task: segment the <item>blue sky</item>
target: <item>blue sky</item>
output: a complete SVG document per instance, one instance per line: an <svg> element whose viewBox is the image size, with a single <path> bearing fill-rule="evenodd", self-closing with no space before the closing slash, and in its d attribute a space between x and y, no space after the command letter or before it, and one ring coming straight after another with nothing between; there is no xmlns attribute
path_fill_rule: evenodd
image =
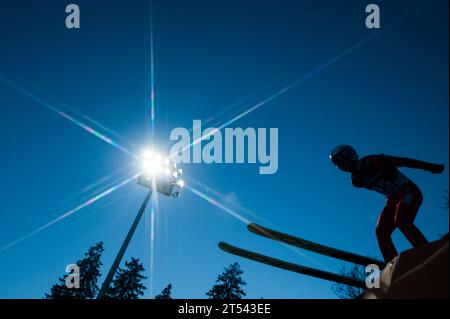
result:
<svg viewBox="0 0 450 319"><path fill-rule="evenodd" d="M176 127L190 127L194 119L210 120L217 126L312 72L312 76L228 127L279 128L279 169L275 175L259 175L257 164L183 164L184 173L224 196L197 188L245 217L298 236L362 254L380 256L374 232L377 219L385 201L381 195L352 187L348 176L331 166L327 154L336 144L350 143L362 154L386 153L448 164L448 1L377 1L381 8L382 32L365 29L365 1L153 1L152 21L149 1L78 1L81 11L81 30L65 29L65 1L9 1L0 4L0 79L5 79L112 138L135 152L151 144L149 119L150 99L150 25L154 26L155 140L161 151L169 151L169 132ZM47 223L135 173L138 167L132 157L70 122L5 82L0 80L0 131L2 179L1 183L0 248ZM238 260L243 269L248 298L334 298L329 282L298 275L228 255L217 248L219 240L294 262L338 272L343 264L318 255L294 250L248 233L243 223L187 190L180 199L159 198L155 217L154 266L151 274L150 214L146 212L126 255L140 257L149 276L145 297L152 297L171 282L175 298L203 298L224 266ZM106 273L147 191L131 182L97 202L0 253L0 298L41 298L64 272L66 264L76 262L95 241L105 242L102 273ZM402 170L422 188L425 200L416 222L430 240L448 231L448 213L442 210L444 190L448 189L448 170L442 176L406 169ZM400 250L410 247L397 230L393 237ZM259 215L260 221L233 207L231 201ZM103 128L88 121L82 114L102 124ZM327 63L353 47L333 63Z"/></svg>

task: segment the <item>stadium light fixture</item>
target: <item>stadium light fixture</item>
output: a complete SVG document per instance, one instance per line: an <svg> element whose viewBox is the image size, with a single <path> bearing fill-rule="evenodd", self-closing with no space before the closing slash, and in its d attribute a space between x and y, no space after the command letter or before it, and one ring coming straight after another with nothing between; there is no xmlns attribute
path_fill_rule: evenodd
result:
<svg viewBox="0 0 450 319"><path fill-rule="evenodd" d="M181 178L182 174L182 170L177 168L175 163L174 163L168 158L164 158L159 154L151 150L145 150L142 154L141 160L142 172L138 178L138 184L153 191L155 190L169 197L179 197L181 194L181 190L184 186L184 182Z"/></svg>
<svg viewBox="0 0 450 319"><path fill-rule="evenodd" d="M153 191L156 191L170 197L179 197L181 194L181 190L184 186L184 182L181 178L182 174L182 170L177 168L175 163L174 163L168 158L163 159L161 155L151 150L147 150L142 153L141 159L142 171L139 176L137 182L140 185L150 190L149 191L141 206L127 235L107 275L97 296L97 299L103 299L110 285L128 246L143 214Z"/></svg>

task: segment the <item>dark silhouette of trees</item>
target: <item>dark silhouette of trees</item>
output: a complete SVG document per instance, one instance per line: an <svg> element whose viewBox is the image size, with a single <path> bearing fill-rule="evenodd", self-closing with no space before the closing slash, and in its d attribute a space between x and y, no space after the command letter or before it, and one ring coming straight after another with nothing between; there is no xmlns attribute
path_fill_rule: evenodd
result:
<svg viewBox="0 0 450 319"><path fill-rule="evenodd" d="M227 268L219 275L215 285L205 294L211 299L241 299L247 294L242 290L241 286L247 285L240 276L244 273L240 268L240 266L236 261Z"/></svg>
<svg viewBox="0 0 450 319"><path fill-rule="evenodd" d="M105 298L112 299L137 299L143 294L146 287L142 284L142 280L145 280L147 277L141 274L145 270L142 264L138 258L131 257L131 260L125 262L125 269L119 268L116 273L111 287L107 291Z"/></svg>
<svg viewBox="0 0 450 319"><path fill-rule="evenodd" d="M332 287L333 292L341 299L354 299L358 297L365 292L363 289L339 283L335 283ZM341 275L364 282L366 278L365 267L360 265L354 264L348 270L344 267L340 270Z"/></svg>
<svg viewBox="0 0 450 319"><path fill-rule="evenodd" d="M101 256L104 251L103 244L104 243L100 242L90 248L83 259L79 260L76 264L79 268L79 288L68 288L66 285L66 280L70 274L67 274L59 278L58 283L52 286L49 293L44 294L46 299L92 299L96 297L99 291L98 280L101 275L100 271L101 261ZM124 299L136 299L140 297L146 288L141 281L147 278L141 274L145 270L139 260L133 257L125 263L125 269L118 268L111 286L107 291L105 298Z"/></svg>
<svg viewBox="0 0 450 319"><path fill-rule="evenodd" d="M155 296L155 299L172 299L171 295L172 285L173 284L168 284L168 286L163 289L161 293Z"/></svg>
<svg viewBox="0 0 450 319"><path fill-rule="evenodd" d="M63 299L67 298L82 299L92 299L97 295L99 288L97 283L100 276L101 256L104 250L102 241L100 242L90 248L83 259L79 260L76 264L79 268L80 271L79 276L80 288L68 288L66 285L66 279L68 275L59 278L59 282L52 286L49 294L45 294L45 299Z"/></svg>

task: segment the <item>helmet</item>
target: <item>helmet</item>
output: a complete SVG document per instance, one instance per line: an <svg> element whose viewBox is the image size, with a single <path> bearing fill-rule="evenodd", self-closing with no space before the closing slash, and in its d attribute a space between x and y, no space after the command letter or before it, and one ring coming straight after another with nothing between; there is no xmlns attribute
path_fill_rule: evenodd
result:
<svg viewBox="0 0 450 319"><path fill-rule="evenodd" d="M352 146L348 145L339 145L332 150L330 154L330 158L333 163L333 164L337 165L342 162L346 160L354 161L358 160L359 157L356 151Z"/></svg>

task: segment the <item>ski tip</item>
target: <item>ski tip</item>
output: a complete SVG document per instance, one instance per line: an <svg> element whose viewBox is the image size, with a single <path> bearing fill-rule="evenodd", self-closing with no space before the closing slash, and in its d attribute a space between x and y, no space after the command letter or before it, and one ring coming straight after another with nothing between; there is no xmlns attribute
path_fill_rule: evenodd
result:
<svg viewBox="0 0 450 319"><path fill-rule="evenodd" d="M249 230L256 229L260 227L262 227L255 223L250 223L247 225L247 229Z"/></svg>
<svg viewBox="0 0 450 319"><path fill-rule="evenodd" d="M264 227L259 225L255 223L251 223L247 225L247 229L251 232L259 234L259 233L263 232L264 228Z"/></svg>
<svg viewBox="0 0 450 319"><path fill-rule="evenodd" d="M230 252L229 251L232 247L232 246L225 242L219 242L218 245L218 247L222 250L226 252Z"/></svg>

